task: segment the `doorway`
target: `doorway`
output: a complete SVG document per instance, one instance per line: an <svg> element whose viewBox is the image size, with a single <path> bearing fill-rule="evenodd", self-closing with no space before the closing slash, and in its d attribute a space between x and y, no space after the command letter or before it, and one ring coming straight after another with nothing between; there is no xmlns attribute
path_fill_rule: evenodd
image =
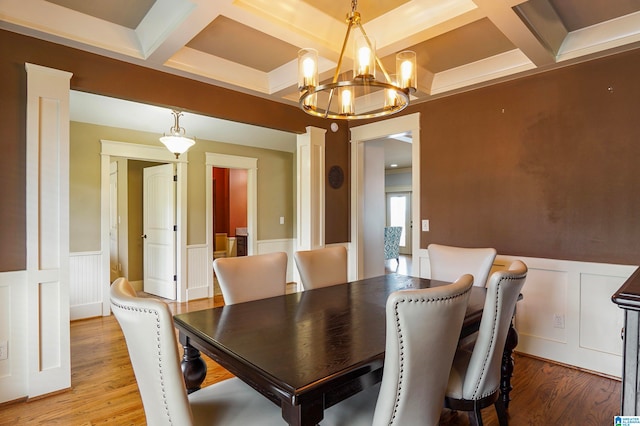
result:
<svg viewBox="0 0 640 426"><path fill-rule="evenodd" d="M368 165L365 156L367 143L371 141L375 144L377 140L385 136L408 132L412 135L412 158L417 161L420 157L420 114L416 113L351 128L351 181L352 185L351 194L351 246L350 266L356 273L356 279L366 278L365 263L376 263L378 256L365 248L367 245L364 238L365 234L365 212L373 210L377 202L376 198L385 196L367 193L365 186L365 176L369 179L371 174L384 173L384 167L372 167ZM411 205L411 217L412 223L419 223L420 217L420 167L415 166L411 170L412 191L414 195ZM420 276L418 258L420 247L420 236L418 227L411 227L411 237L412 275ZM384 262L380 261L381 267L380 274L384 273ZM380 223L380 227L384 227L384 215Z"/></svg>
<svg viewBox="0 0 640 426"><path fill-rule="evenodd" d="M257 233L257 158L246 157L213 153L206 153L205 189L206 197L205 203L206 209L205 213L207 222L206 226L207 244L207 258L210 263L214 258L214 242L215 236L213 215L213 169L216 168L245 170L246 174L246 254L249 255L256 253ZM209 293L209 297L213 297L216 294L214 286L213 267L207 268Z"/></svg>
<svg viewBox="0 0 640 426"><path fill-rule="evenodd" d="M386 226L400 226L402 230L400 241L400 253L406 255L411 254L411 230L412 226L411 209L411 192L388 192L386 195Z"/></svg>
<svg viewBox="0 0 640 426"><path fill-rule="evenodd" d="M186 194L187 188L186 183L188 153L182 154L178 159L164 147L160 147L120 142L101 140L101 233L103 288L103 313L107 316L110 312L110 300L108 296L110 284L110 238L109 234L110 226L110 172L111 162L118 157L136 160L151 161L162 163L174 164L176 169L175 173L177 177L175 210L177 227L175 233L176 249L175 253L176 297L177 302L186 302L187 291L186 272L186 231L187 227L186 218Z"/></svg>
<svg viewBox="0 0 640 426"><path fill-rule="evenodd" d="M243 256L247 255L246 245L247 229L247 178L248 174L246 169L213 167L212 185L213 211L213 224L214 258Z"/></svg>

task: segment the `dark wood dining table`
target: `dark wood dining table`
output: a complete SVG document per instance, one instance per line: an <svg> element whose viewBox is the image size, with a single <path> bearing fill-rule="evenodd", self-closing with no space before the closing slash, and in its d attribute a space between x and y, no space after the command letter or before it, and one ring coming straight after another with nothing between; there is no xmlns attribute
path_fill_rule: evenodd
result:
<svg viewBox="0 0 640 426"><path fill-rule="evenodd" d="M316 425L322 420L325 409L381 380L385 351L385 303L391 293L398 290L425 288L449 283L397 274L389 274L343 284L259 300L175 315L174 320L184 352L182 368L188 392L198 390L206 375L206 365L200 354L205 354L281 407L283 419L290 425ZM487 289L473 286L460 337L466 337L479 329ZM512 348L505 348L502 385L503 397L507 402L513 365L505 366L511 359ZM427 334L432 324L424 324L424 329Z"/></svg>

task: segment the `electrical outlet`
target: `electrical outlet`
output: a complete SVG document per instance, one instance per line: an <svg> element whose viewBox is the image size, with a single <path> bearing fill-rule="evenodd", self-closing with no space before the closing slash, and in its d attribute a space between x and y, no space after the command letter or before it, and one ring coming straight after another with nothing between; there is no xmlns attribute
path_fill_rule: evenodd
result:
<svg viewBox="0 0 640 426"><path fill-rule="evenodd" d="M0 360L7 360L8 358L8 342L6 341L0 341Z"/></svg>
<svg viewBox="0 0 640 426"><path fill-rule="evenodd" d="M554 314L553 317L553 327L556 328L564 329L565 327L565 322L564 315L560 314Z"/></svg>

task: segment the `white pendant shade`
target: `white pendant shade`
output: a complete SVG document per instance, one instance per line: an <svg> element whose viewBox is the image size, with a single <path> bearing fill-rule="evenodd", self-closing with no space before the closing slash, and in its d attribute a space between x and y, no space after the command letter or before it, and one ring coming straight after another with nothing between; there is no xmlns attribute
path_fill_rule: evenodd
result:
<svg viewBox="0 0 640 426"><path fill-rule="evenodd" d="M185 152L195 144L194 140L186 137L178 136L164 136L159 139L167 148L171 152L175 154L179 155Z"/></svg>

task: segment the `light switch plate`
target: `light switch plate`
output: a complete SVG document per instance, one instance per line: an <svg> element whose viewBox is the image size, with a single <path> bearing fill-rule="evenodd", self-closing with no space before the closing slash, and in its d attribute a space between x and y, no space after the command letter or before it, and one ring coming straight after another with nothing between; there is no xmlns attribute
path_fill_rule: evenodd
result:
<svg viewBox="0 0 640 426"><path fill-rule="evenodd" d="M429 230L429 220L425 220L427 219L423 220L422 221L422 231L424 232L428 232Z"/></svg>

